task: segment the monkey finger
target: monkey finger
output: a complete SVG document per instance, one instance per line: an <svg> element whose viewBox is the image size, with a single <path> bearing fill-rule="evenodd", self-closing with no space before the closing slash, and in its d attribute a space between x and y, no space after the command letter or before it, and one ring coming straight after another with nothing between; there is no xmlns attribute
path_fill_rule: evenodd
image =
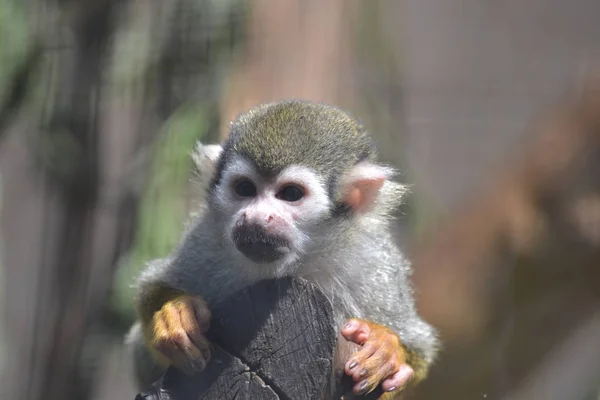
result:
<svg viewBox="0 0 600 400"><path fill-rule="evenodd" d="M168 336L168 329L167 324L161 312L158 312L153 318L152 324L152 328L153 342L156 342L157 340L166 339Z"/></svg>
<svg viewBox="0 0 600 400"><path fill-rule="evenodd" d="M397 371L401 363L395 358L391 358L386 354L381 352L377 352L363 362L361 368L353 374L353 379L357 382L364 379L374 380L372 381L380 382L385 378L391 375Z"/></svg>
<svg viewBox="0 0 600 400"><path fill-rule="evenodd" d="M373 379L371 379L367 378L367 379L362 380L357 383L353 386L353 392L357 395L363 395L369 393L374 390L377 386L378 382Z"/></svg>
<svg viewBox="0 0 600 400"><path fill-rule="evenodd" d="M155 345L158 351L159 351L168 358L171 364L187 374L191 374L197 371L203 370L209 358L205 357L199 349L195 348L189 339L183 338L181 334L176 334L169 338L157 341Z"/></svg>
<svg viewBox="0 0 600 400"><path fill-rule="evenodd" d="M413 368L406 364L402 364L398 370L392 375L383 380L382 385L382 390L386 392L390 392L401 391L410 381L414 377L414 372Z"/></svg>
<svg viewBox="0 0 600 400"><path fill-rule="evenodd" d="M365 369L365 361L369 359L377 350L377 346L373 343L367 343L358 351L354 353L346 363L344 368L346 374L354 377L356 375L357 379L364 376L363 370Z"/></svg>
<svg viewBox="0 0 600 400"><path fill-rule="evenodd" d="M390 362L385 363L380 365L377 368L369 370L366 376L365 376L355 384L353 389L356 394L361 395L370 392L376 388L382 381L385 377L390 375L397 368L395 364ZM396 390L397 387L393 389Z"/></svg>
<svg viewBox="0 0 600 400"><path fill-rule="evenodd" d="M187 359L182 351L175 342L166 340L168 341L162 341L157 343L157 347L160 352L166 356L169 360L171 365L182 371L187 374L191 374L192 370L191 365L188 365Z"/></svg>
<svg viewBox="0 0 600 400"><path fill-rule="evenodd" d="M154 348L164 355L170 360L174 359L176 354L182 351L178 348L177 343L180 339L179 337L168 329L164 320L158 319L155 325L155 334L153 340L153 344Z"/></svg>
<svg viewBox="0 0 600 400"><path fill-rule="evenodd" d="M199 358L191 358L189 352L184 347L179 344L175 343L174 346L169 347L167 351L169 355L172 365L179 369L188 375L191 375L195 373L204 369L206 365L206 360L201 357Z"/></svg>
<svg viewBox="0 0 600 400"><path fill-rule="evenodd" d="M344 336L344 337L348 339L348 336L353 334L360 326L359 320L355 319L349 319L342 328L341 332Z"/></svg>
<svg viewBox="0 0 600 400"><path fill-rule="evenodd" d="M157 338L157 346L160 351L172 360L181 354L185 357L186 360L177 362L180 366L188 363L188 361L205 363L207 348L198 348L188 334L184 327L180 312L176 306L169 306L162 309L158 319L162 320L167 329L161 336ZM203 342L201 337L198 342L207 344L205 338Z"/></svg>
<svg viewBox="0 0 600 400"><path fill-rule="evenodd" d="M347 321L347 322L342 328L341 333L345 339L356 344L360 345L364 344L369 337L370 333L370 328L368 324L361 320L354 318Z"/></svg>
<svg viewBox="0 0 600 400"><path fill-rule="evenodd" d="M354 373L352 377L354 381L359 382L358 387L364 386L369 389L374 387L388 377L396 373L400 367L405 362L401 352L395 350L396 346L392 341L386 340L389 336L385 335L377 339L369 340L364 347L373 347L377 350L363 361L360 366Z"/></svg>
<svg viewBox="0 0 600 400"><path fill-rule="evenodd" d="M196 318L195 310L185 303L181 303L178 308L180 321L181 326L188 336L191 341L197 348L203 352L208 352L209 348L209 342L203 334L200 326Z"/></svg>
<svg viewBox="0 0 600 400"><path fill-rule="evenodd" d="M164 316L162 310L153 317L153 333L152 344L154 348L170 360L173 359L174 354L177 350L175 343L172 339L172 337L167 320Z"/></svg>

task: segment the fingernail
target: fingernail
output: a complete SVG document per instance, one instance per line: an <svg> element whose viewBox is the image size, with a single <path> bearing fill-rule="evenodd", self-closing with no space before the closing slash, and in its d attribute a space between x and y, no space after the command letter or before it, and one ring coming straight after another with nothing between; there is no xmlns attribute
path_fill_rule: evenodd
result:
<svg viewBox="0 0 600 400"><path fill-rule="evenodd" d="M350 321L346 323L343 327L343 329L349 329L354 326L354 322L352 321Z"/></svg>
<svg viewBox="0 0 600 400"><path fill-rule="evenodd" d="M365 391L369 381L365 380L360 383L359 390L360 394L361 394Z"/></svg>
<svg viewBox="0 0 600 400"><path fill-rule="evenodd" d="M367 375L368 371L367 369L362 369L359 374L360 377L362 377L366 375Z"/></svg>
<svg viewBox="0 0 600 400"><path fill-rule="evenodd" d="M397 390L397 387L395 386L393 386L387 389L389 390L386 391L390 392L394 392L393 391Z"/></svg>
<svg viewBox="0 0 600 400"><path fill-rule="evenodd" d="M349 370L353 369L357 366L358 362L355 360L353 360L349 363L348 368Z"/></svg>

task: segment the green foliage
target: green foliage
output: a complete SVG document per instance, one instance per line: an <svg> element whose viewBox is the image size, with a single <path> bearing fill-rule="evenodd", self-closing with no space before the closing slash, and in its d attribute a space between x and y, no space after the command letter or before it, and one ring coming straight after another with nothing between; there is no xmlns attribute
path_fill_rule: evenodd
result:
<svg viewBox="0 0 600 400"><path fill-rule="evenodd" d="M21 62L24 58L26 52L28 41L28 34L26 16L22 0L0 0L0 105L3 102L7 85L11 83L7 79L13 71ZM7 348L2 329L0 329L0 367L0 373L4 373L6 368L10 368L11 362L5 358ZM4 297L2 292L5 284L5 277L4 268L0 265L0 294ZM4 309L5 304L0 300L0 309ZM3 195L0 190L0 201Z"/></svg>
<svg viewBox="0 0 600 400"><path fill-rule="evenodd" d="M28 29L25 8L21 0L0 0L0 93L4 93L4 89L7 83L6 79L16 65L19 65L25 54L29 38L28 35Z"/></svg>
<svg viewBox="0 0 600 400"><path fill-rule="evenodd" d="M196 141L200 138L199 134L203 132L205 119L203 113L189 109L177 113L167 125L167 133L158 144L158 151L147 193L142 201L140 225L137 234L137 240L136 251L141 260L149 258L160 257L167 254L175 243L181 230L181 224L186 215L185 192L188 187L192 161L190 155Z"/></svg>
<svg viewBox="0 0 600 400"><path fill-rule="evenodd" d="M194 147L196 141L205 136L206 126L206 117L204 107L197 105L183 107L167 122L164 134L157 142L146 189L140 207L134 245L127 257L123 260L115 278L113 305L119 313L128 317L133 316L132 301L134 294L133 284L136 276L148 260L167 256L176 244L182 232L184 222L187 217L188 209L186 200L192 171L191 151Z"/></svg>

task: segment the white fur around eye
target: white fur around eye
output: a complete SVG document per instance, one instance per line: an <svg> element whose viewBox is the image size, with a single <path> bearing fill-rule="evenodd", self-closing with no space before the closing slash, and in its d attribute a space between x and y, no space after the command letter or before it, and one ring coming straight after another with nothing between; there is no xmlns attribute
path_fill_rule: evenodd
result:
<svg viewBox="0 0 600 400"><path fill-rule="evenodd" d="M219 184L215 187L215 201L214 205L218 207L219 210L227 215L234 215L246 204L254 198L240 198L235 192L235 182L242 178L246 178L252 181L259 192L264 186L264 182L251 163L243 158L238 157L231 160L223 171Z"/></svg>
<svg viewBox="0 0 600 400"><path fill-rule="evenodd" d="M308 221L318 219L330 210L330 202L324 182L315 172L308 168L297 165L293 165L283 170L277 177L275 185L281 187L287 184L297 184L301 186L305 189L305 196L299 206L301 210L302 219Z"/></svg>
<svg viewBox="0 0 600 400"><path fill-rule="evenodd" d="M233 183L242 178L246 178L250 180L258 187L262 186L262 179L250 162L242 158L238 158L231 161L223 172L218 190L226 197L231 197L233 194Z"/></svg>
<svg viewBox="0 0 600 400"><path fill-rule="evenodd" d="M260 181L260 177L253 166L250 162L242 158L237 158L229 162L222 175L222 186L230 185L236 180L242 177L248 178L254 182Z"/></svg>

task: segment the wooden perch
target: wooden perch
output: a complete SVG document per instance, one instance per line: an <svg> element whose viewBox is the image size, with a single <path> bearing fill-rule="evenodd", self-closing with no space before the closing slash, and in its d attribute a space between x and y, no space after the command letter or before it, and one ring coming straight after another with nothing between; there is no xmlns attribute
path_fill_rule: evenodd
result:
<svg viewBox="0 0 600 400"><path fill-rule="evenodd" d="M261 400L294 399L376 399L382 394L380 388L366 396L356 396L351 393L353 381L339 370L332 379L332 363L337 337L335 332L332 307L321 291L304 280L287 279L264 281L241 291L213 310L213 318L208 336L214 346L212 358L206 369L195 376L187 376L172 367L149 391L137 395L136 400L175 400L244 399ZM332 381L335 387L332 395Z"/></svg>

